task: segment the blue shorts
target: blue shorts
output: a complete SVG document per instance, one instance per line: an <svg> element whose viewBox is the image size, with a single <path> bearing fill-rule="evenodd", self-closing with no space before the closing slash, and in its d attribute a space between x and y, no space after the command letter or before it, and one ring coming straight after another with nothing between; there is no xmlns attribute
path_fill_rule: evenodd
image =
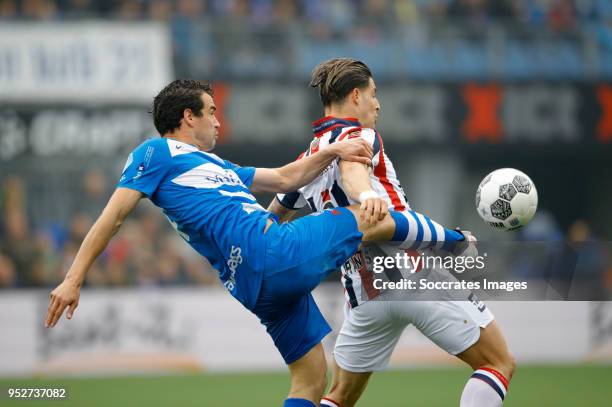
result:
<svg viewBox="0 0 612 407"><path fill-rule="evenodd" d="M325 277L338 268L357 251L362 235L358 230L357 222L351 212L344 208L336 208L324 212L307 216L288 223L271 225L265 236L266 242L266 254L262 285L258 299L253 311L265 326L286 363L290 364L299 359L322 340L331 330L319 310L310 293Z"/></svg>

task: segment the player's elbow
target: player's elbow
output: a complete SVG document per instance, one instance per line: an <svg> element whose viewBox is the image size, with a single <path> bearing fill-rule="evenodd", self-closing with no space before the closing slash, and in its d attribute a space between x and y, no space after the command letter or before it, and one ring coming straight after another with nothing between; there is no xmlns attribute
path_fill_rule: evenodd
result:
<svg viewBox="0 0 612 407"><path fill-rule="evenodd" d="M123 216L119 213L115 213L112 209L106 208L96 222L94 226L98 231L98 233L104 234L108 234L111 236L115 235L118 232L125 220L126 216Z"/></svg>
<svg viewBox="0 0 612 407"><path fill-rule="evenodd" d="M119 230L124 222L124 219L119 218L117 219L116 219L112 226L112 235L116 234Z"/></svg>

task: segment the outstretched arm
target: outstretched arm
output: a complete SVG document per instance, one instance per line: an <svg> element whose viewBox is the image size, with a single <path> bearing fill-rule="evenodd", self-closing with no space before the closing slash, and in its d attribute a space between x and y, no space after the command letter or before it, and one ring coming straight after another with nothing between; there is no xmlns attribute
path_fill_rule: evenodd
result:
<svg viewBox="0 0 612 407"><path fill-rule="evenodd" d="M360 139L357 139L339 143L335 143L322 149L317 153L293 162L282 167L273 169L265 168L257 168L253 180L251 188L254 192L289 192L294 191L311 182L333 161L338 158L348 161L353 161L365 164L371 163L372 148L368 143Z"/></svg>
<svg viewBox="0 0 612 407"><path fill-rule="evenodd" d="M119 229L125 219L142 197L142 193L133 189L123 188L117 188L110 199L102 213L87 234L64 280L57 288L52 291L45 326L50 327L55 326L64 311L68 306L67 318L71 319L79 301L80 289L87 272L95 260L106 247L110 239Z"/></svg>

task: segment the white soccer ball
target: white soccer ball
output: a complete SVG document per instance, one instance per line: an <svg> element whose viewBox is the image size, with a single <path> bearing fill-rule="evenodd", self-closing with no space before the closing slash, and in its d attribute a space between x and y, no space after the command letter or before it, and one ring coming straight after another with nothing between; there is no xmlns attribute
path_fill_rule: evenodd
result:
<svg viewBox="0 0 612 407"><path fill-rule="evenodd" d="M510 168L504 168L493 171L482 180L476 192L476 205L479 216L488 224L493 227L506 230L511 230L519 228L527 224L533 217L537 209L538 197L536 187L530 178L521 171Z"/></svg>

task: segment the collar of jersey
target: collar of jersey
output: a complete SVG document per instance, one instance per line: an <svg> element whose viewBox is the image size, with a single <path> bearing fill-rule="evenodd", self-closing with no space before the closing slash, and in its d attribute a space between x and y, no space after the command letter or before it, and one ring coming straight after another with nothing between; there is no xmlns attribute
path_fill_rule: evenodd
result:
<svg viewBox="0 0 612 407"><path fill-rule="evenodd" d="M223 162L223 159L222 159L215 154L199 150L197 146L177 140L177 139L166 137L167 140L171 140L176 143L180 144L187 147L186 150L187 151L196 153L200 153L221 163Z"/></svg>
<svg viewBox="0 0 612 407"><path fill-rule="evenodd" d="M313 132L317 138L333 128L347 126L360 126L358 119L354 118L339 118L331 116L327 116L312 123L313 128Z"/></svg>
<svg viewBox="0 0 612 407"><path fill-rule="evenodd" d="M171 140L176 143L180 144L187 147L189 151L200 151L197 146L181 141L178 140L174 138L168 137L166 137L167 140Z"/></svg>

